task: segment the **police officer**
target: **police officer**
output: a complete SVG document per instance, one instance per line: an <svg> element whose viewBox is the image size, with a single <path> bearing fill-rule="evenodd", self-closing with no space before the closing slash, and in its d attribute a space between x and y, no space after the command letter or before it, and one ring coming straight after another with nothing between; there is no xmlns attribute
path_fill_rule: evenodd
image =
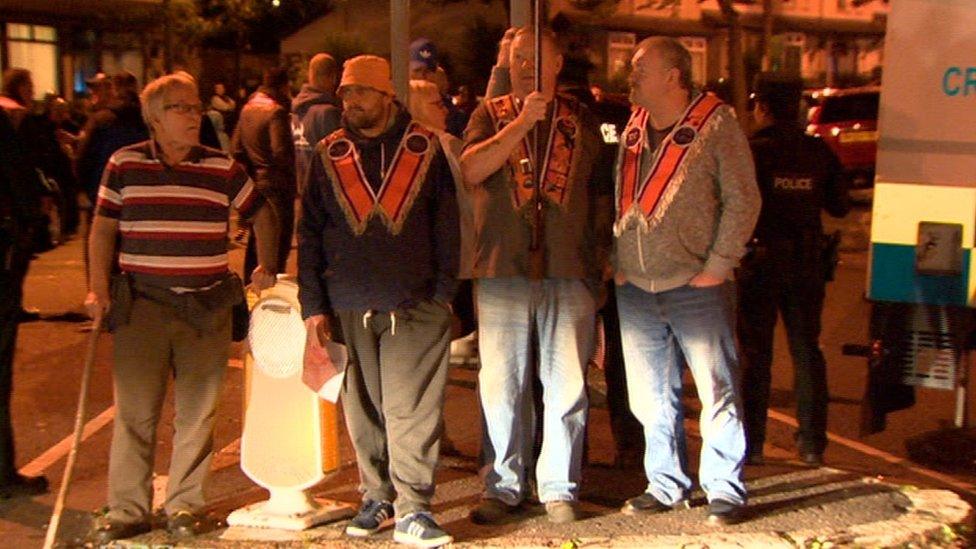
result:
<svg viewBox="0 0 976 549"><path fill-rule="evenodd" d="M29 145L17 131L30 122L26 110L8 102L0 101L0 499L41 494L47 491L48 484L44 476L30 477L18 473L15 463L15 453L10 405L12 389L14 357L23 292L22 288L32 253L32 222L40 213L43 192L33 171L34 164L25 148Z"/></svg>
<svg viewBox="0 0 976 549"><path fill-rule="evenodd" d="M799 109L802 86L800 81L764 74L757 79L753 113L758 130L750 141L762 198L762 207L749 255L744 259L738 279L739 307L737 330L745 362L743 392L745 404L748 454L748 464L761 464L770 389L773 335L778 312L782 315L794 364L798 423L797 444L801 460L807 465L821 465L826 442L828 391L824 358L819 346L825 283L832 276L833 256L824 236L821 220L821 208L834 217L843 217L849 210L847 183L838 159L822 140L804 134L799 124Z"/></svg>

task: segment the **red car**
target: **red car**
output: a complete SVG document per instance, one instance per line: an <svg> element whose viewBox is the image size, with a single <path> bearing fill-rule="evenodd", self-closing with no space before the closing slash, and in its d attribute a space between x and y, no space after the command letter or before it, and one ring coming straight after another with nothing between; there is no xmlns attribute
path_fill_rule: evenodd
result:
<svg viewBox="0 0 976 549"><path fill-rule="evenodd" d="M851 177L851 187L856 188L865 188L873 185L878 139L877 124L880 88L876 87L863 87L840 90L827 88L813 93L810 98L815 105L809 110L807 133L823 139L837 155Z"/></svg>

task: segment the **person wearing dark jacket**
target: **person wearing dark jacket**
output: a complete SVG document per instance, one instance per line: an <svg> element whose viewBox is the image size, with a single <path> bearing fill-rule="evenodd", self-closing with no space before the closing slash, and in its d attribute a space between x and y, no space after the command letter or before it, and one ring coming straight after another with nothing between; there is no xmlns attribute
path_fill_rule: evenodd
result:
<svg viewBox="0 0 976 549"><path fill-rule="evenodd" d="M22 287L31 256L31 222L40 212L42 192L23 141L17 131L27 117L26 108L5 95L0 97L0 499L16 496L34 495L46 492L48 484L44 476L30 477L19 474L15 464L15 451L10 406L13 376L13 365L22 299ZM10 69L26 72L25 87L33 89L29 72L22 69Z"/></svg>
<svg viewBox="0 0 976 549"><path fill-rule="evenodd" d="M209 116L202 116L201 121L200 130L199 134L200 144L217 150L222 150L222 145L216 128Z"/></svg>
<svg viewBox="0 0 976 549"><path fill-rule="evenodd" d="M388 61L374 56L358 56L345 63L339 90L344 110L342 127L319 143L309 171L299 227L299 297L309 333L308 346L321 346L321 338L340 333L350 352L342 396L346 422L355 448L363 498L361 510L345 529L348 536L368 536L378 531L386 520L396 515L395 541L430 547L448 544L453 538L438 526L429 510L442 430L443 401L447 375L451 319L450 303L457 285L459 245L458 207L450 168L433 131L413 121L405 108L395 100Z"/></svg>
<svg viewBox="0 0 976 549"><path fill-rule="evenodd" d="M51 215L53 205L61 206L60 189L54 180L70 184L70 160L63 154L53 131L42 114L34 114L34 88L30 71L22 68L11 68L4 72L3 83L3 93L0 97L0 107L7 109L16 130L16 138L23 154L27 177L31 179L30 185L42 190L41 206L29 222L31 226L29 231L33 239L32 248L34 252L46 251L52 247L52 239L58 236L51 233ZM24 311L22 319L38 319L38 313Z"/></svg>
<svg viewBox="0 0 976 549"><path fill-rule="evenodd" d="M41 161L47 175L56 181L59 193L56 197L63 212L61 231L65 234L75 233L79 222L78 199L78 187L72 164L73 151L72 147L79 129L70 119L69 107L67 102L59 96L48 95L45 99L45 108L43 114L37 117L39 127L43 135L44 144L41 150L43 157Z"/></svg>
<svg viewBox="0 0 976 549"><path fill-rule="evenodd" d="M738 277L739 303L737 329L744 361L744 400L748 464L762 464L771 377L773 336L778 314L782 315L793 360L798 423L797 444L802 461L810 465L821 465L826 442L828 392L825 361L819 345L825 286L833 262L824 244L821 209L835 217L843 217L849 210L847 184L839 160L822 140L805 135L797 120L802 88L800 81L761 74L755 96L754 117L760 128L750 140L762 201L762 206L749 254L744 258Z"/></svg>
<svg viewBox="0 0 976 549"><path fill-rule="evenodd" d="M82 131L78 144L76 169L80 184L93 208L97 198L97 194L104 170L109 158L120 148L149 139L149 133L141 114L135 77L130 73L121 73L112 78L115 89L115 95L105 108L95 111L90 117Z"/></svg>
<svg viewBox="0 0 976 549"><path fill-rule="evenodd" d="M309 61L308 80L292 103L292 129L294 141L296 161L296 170L299 196L303 195L303 187L316 144L339 127L341 118L341 105L334 92L337 80L337 65L331 54L319 53Z"/></svg>
<svg viewBox="0 0 976 549"><path fill-rule="evenodd" d="M295 158L289 112L290 108L291 94L287 70L283 68L271 68L265 72L262 85L250 98L243 108L233 135L231 146L232 155L246 167L249 175L262 195L275 209L279 225L279 238L277 272L283 273L290 250L294 227L294 202L296 195ZM248 275L257 264L256 246L251 238L246 249L244 266L245 282L249 282Z"/></svg>

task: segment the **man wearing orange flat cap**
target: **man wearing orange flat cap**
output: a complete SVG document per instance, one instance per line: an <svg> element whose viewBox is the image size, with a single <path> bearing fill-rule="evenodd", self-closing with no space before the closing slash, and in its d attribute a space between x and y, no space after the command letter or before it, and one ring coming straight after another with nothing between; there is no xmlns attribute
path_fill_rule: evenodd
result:
<svg viewBox="0 0 976 549"><path fill-rule="evenodd" d="M452 298L456 288L459 248L458 208L449 167L434 132L412 120L407 110L395 99L387 60L366 54L345 62L338 92L343 104L342 127L318 143L308 171L299 226L299 296L309 335L307 345L317 350L324 338L341 335L350 352L342 398L347 426L356 452L363 497L362 508L346 529L347 535L361 537L377 532L395 515L395 541L423 547L437 547L453 540L429 514L442 427L443 398L447 374Z"/></svg>

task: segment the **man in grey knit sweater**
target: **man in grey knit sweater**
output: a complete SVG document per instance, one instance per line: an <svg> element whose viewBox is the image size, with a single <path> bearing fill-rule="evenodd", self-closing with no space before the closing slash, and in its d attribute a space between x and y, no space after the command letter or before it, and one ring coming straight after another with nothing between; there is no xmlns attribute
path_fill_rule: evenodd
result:
<svg viewBox="0 0 976 549"><path fill-rule="evenodd" d="M633 60L631 101L637 106L623 134L617 168L615 240L617 295L631 410L644 426L646 449L644 464L649 483L644 494L628 500L621 511L627 514L654 513L687 506L692 482L684 468L686 462L681 400L681 365L685 361L691 369L702 405L701 430L703 436L699 480L709 502L708 522L728 525L741 519L747 495L741 473L746 450L738 385L739 370L732 322L731 275L753 230L759 213L760 199L748 144L731 108L712 95L692 90L690 54L676 39L651 37L638 44Z"/></svg>

